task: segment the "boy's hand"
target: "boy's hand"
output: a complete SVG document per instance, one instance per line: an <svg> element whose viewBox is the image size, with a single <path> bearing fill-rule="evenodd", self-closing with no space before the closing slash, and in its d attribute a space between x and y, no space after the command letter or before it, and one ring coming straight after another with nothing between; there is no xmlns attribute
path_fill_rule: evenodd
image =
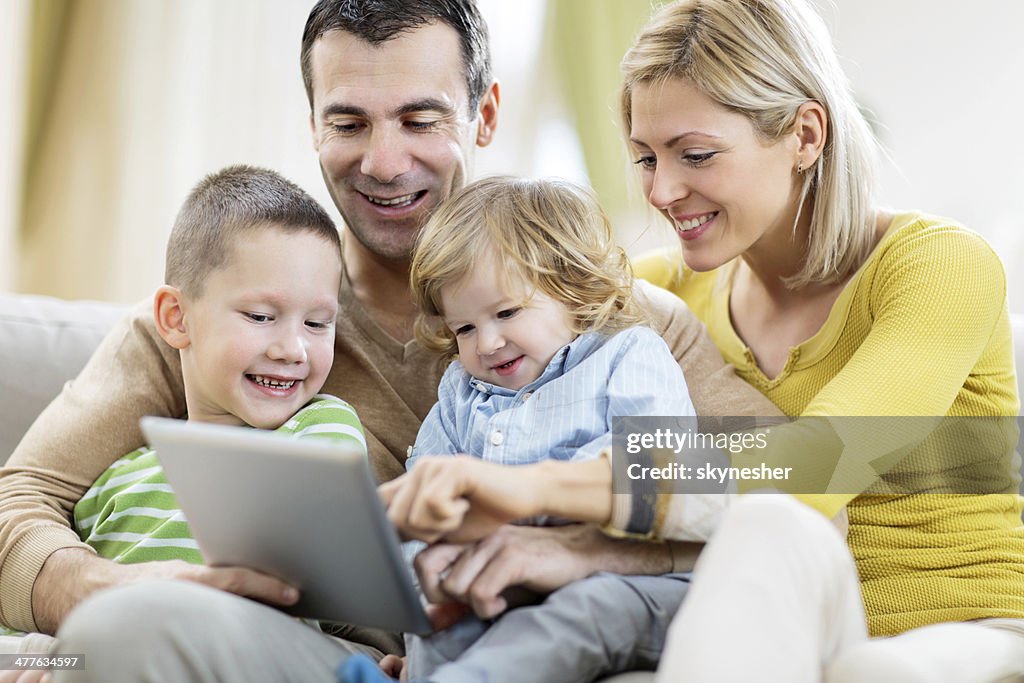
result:
<svg viewBox="0 0 1024 683"><path fill-rule="evenodd" d="M32 605L37 628L44 633L54 634L70 611L81 601L96 591L113 586L155 580L175 579L192 581L273 605L291 605L299 599L298 591L281 580L248 568L234 567L210 567L191 564L179 560L120 565L79 548L66 548L55 552L46 560L33 588Z"/></svg>

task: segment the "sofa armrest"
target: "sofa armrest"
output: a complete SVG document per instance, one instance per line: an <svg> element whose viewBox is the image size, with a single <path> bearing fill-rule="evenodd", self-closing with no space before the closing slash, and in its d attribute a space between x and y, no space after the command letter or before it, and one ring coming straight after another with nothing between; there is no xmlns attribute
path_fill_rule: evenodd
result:
<svg viewBox="0 0 1024 683"><path fill-rule="evenodd" d="M65 301L49 297L0 293L0 466L4 463L38 414L59 393L65 382L75 377L113 324L129 311L129 306L89 301Z"/></svg>

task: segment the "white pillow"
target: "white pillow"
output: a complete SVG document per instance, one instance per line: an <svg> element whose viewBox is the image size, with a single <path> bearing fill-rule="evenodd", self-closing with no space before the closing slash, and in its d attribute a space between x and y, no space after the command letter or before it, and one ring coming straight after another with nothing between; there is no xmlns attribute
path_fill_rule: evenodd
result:
<svg viewBox="0 0 1024 683"><path fill-rule="evenodd" d="M37 415L58 394L65 382L75 377L99 343L116 321L128 313L129 306L87 301L65 301L49 297L0 293L0 465L5 461Z"/></svg>

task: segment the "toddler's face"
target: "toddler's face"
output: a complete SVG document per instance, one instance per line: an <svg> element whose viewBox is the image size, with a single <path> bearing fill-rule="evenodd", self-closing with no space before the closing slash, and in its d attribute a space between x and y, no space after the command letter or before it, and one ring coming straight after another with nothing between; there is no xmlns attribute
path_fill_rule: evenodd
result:
<svg viewBox="0 0 1024 683"><path fill-rule="evenodd" d="M460 360L471 375L486 382L517 391L537 379L557 352L577 336L573 330L571 314L565 305L538 291L531 291L527 283L513 276L507 276L504 269L494 258L483 259L463 280L441 288L441 297L445 323L456 336Z"/></svg>
<svg viewBox="0 0 1024 683"><path fill-rule="evenodd" d="M232 246L225 264L211 272L199 297L189 300L183 321L189 335L189 346L181 351L190 419L232 424L245 424L264 429L276 429L308 402L322 387L333 362L334 325L338 310L337 299L341 273L340 259L332 244L309 232L286 232L274 229L259 229L241 235Z"/></svg>

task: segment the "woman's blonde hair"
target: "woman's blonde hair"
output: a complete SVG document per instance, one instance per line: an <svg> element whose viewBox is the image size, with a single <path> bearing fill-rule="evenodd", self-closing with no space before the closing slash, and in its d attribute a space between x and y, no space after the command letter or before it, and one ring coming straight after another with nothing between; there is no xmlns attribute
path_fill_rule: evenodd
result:
<svg viewBox="0 0 1024 683"><path fill-rule="evenodd" d="M799 106L814 100L826 110L828 121L826 142L820 159L802 175L801 209L808 196L814 201L809 240L804 268L786 281L793 288L816 282L834 283L844 279L864 262L874 243L873 193L878 144L856 103L823 21L804 0L683 0L660 10L649 22L621 62L624 81L621 93L621 109L627 137L631 128L631 96L639 83L662 83L674 78L686 78L721 106L746 116L762 139L776 141L793 128Z"/></svg>
<svg viewBox="0 0 1024 683"><path fill-rule="evenodd" d="M441 288L462 281L475 267L489 267L495 260L507 278L521 278L530 291L540 291L569 308L576 333L594 331L611 332L643 321L632 293L633 277L625 252L613 244L609 221L593 197L582 188L561 179L532 180L498 176L482 179L454 193L434 213L418 237L411 264L411 286L421 312L414 329L419 342L451 359L457 352L456 336L437 318L442 315Z"/></svg>

